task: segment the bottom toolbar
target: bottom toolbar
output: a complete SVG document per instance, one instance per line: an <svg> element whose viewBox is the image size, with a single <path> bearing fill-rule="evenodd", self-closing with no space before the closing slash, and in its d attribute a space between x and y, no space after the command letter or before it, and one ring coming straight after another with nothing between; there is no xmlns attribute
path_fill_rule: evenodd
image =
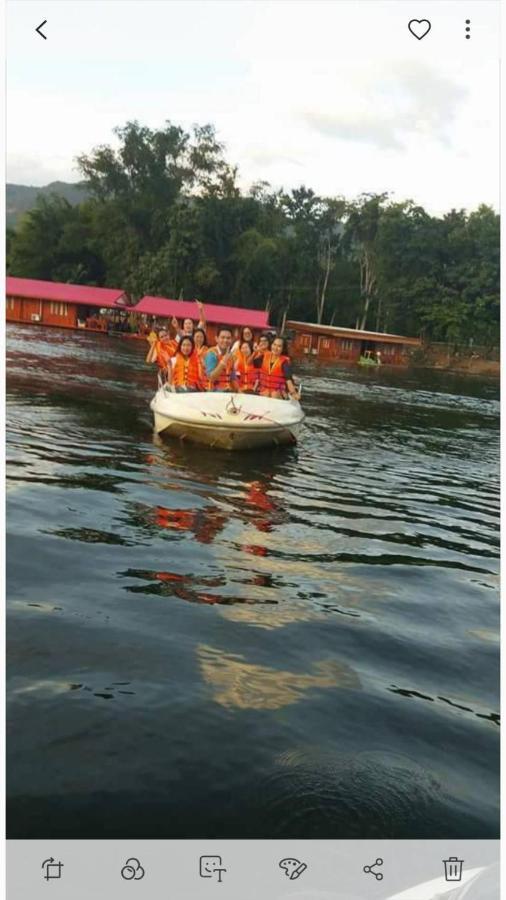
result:
<svg viewBox="0 0 506 900"><path fill-rule="evenodd" d="M7 900L20 900L56 897L67 900L119 900L135 896L136 900L202 900L208 896L225 900L283 900L290 897L305 900L432 900L442 897L449 900L499 900L499 841L368 841L213 841L7 841Z"/></svg>

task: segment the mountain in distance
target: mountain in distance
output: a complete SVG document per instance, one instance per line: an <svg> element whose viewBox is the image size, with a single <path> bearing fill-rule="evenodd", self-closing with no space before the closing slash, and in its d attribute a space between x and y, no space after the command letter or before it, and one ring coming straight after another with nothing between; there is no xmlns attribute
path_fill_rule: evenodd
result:
<svg viewBox="0 0 506 900"><path fill-rule="evenodd" d="M10 183L6 183L6 221L7 227L16 227L22 215L35 206L39 195L46 195L55 194L65 198L71 205L76 205L87 199L88 193L85 187L80 183L70 183L59 181L55 181L41 187L21 185Z"/></svg>

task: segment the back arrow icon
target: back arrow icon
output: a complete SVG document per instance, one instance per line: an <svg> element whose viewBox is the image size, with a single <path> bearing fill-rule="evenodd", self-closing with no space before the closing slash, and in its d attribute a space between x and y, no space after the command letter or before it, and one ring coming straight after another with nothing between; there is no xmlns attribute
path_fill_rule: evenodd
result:
<svg viewBox="0 0 506 900"><path fill-rule="evenodd" d="M48 38L46 36L41 30L46 23L47 25L47 20L45 20L35 29L38 34L45 40Z"/></svg>

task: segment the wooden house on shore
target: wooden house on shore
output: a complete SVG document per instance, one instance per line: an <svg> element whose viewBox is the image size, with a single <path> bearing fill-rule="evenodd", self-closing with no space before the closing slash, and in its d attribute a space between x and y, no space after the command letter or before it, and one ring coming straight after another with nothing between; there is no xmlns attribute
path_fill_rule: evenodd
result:
<svg viewBox="0 0 506 900"><path fill-rule="evenodd" d="M358 362L360 358L370 354L380 359L383 364L394 365L404 365L408 363L412 350L421 347L421 339L399 335L326 325L322 325L288 320L285 325L290 342L291 354L297 358L306 357L326 361Z"/></svg>
<svg viewBox="0 0 506 900"><path fill-rule="evenodd" d="M96 331L106 331L105 319L99 314L101 309L118 311L130 308L130 302L128 296L123 290L53 282L7 276L6 283L6 321L75 329L80 328Z"/></svg>

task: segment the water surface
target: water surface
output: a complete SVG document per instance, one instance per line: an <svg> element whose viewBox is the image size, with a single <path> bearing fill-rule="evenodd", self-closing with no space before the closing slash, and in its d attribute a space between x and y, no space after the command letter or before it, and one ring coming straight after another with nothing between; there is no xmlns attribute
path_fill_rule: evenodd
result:
<svg viewBox="0 0 506 900"><path fill-rule="evenodd" d="M23 326L8 326L8 783L9 837L495 837L498 833L498 403L496 383L432 372L363 371L358 368L309 368L302 374L307 426L298 447L242 454L185 446L153 436L149 405L154 376L143 363L146 347L140 342Z"/></svg>

